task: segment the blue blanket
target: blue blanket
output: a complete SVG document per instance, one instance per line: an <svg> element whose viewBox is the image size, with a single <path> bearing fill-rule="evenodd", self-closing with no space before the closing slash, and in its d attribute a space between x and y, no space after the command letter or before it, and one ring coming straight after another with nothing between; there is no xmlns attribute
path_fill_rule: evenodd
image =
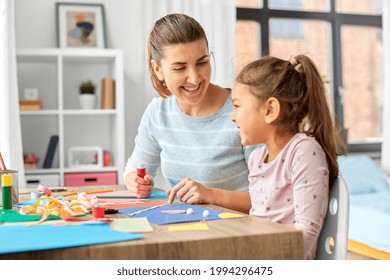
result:
<svg viewBox="0 0 390 280"><path fill-rule="evenodd" d="M347 183L350 193L350 208L349 231L349 238L360 243L364 244L376 249L390 253L390 182L389 178L369 156L345 156L339 158L340 173Z"/></svg>

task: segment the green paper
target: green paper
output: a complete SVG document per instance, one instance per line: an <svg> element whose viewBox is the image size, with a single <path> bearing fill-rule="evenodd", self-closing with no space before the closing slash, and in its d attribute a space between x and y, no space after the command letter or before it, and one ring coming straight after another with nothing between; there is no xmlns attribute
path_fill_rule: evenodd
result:
<svg viewBox="0 0 390 280"><path fill-rule="evenodd" d="M23 215L14 210L1 210L0 213L0 222L22 222L35 221L39 221L42 217L42 215ZM51 216L48 216L47 220L57 220L61 217L49 215Z"/></svg>
<svg viewBox="0 0 390 280"><path fill-rule="evenodd" d="M153 230L146 217L141 217L143 218L114 218L112 227L115 230L125 232L134 232L138 233L145 232L152 232Z"/></svg>

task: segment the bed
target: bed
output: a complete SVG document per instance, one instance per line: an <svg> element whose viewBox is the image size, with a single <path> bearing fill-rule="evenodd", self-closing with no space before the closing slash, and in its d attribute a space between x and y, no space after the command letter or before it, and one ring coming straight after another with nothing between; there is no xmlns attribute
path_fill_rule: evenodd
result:
<svg viewBox="0 0 390 280"><path fill-rule="evenodd" d="M341 174L347 183L350 193L350 204L349 235L348 250L358 254L377 259L383 259L390 260L390 179L369 156L355 156L349 155L338 158Z"/></svg>

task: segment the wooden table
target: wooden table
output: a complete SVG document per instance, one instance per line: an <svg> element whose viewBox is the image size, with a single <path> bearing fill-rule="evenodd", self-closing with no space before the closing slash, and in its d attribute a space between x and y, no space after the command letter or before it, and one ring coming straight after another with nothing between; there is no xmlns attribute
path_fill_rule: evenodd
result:
<svg viewBox="0 0 390 280"><path fill-rule="evenodd" d="M142 233L145 238L137 240L56 250L51 250L5 254L0 255L0 259L57 259L103 259L107 260L116 259L149 259L153 260L160 259L213 259L217 260L228 259L303 259L303 239L302 232L291 226L273 223L265 219L246 215L244 218L227 219L207 221L210 230L202 231L168 231L168 225L159 226L152 224L154 231L149 233ZM232 211L211 205L201 205L207 207L232 212Z"/></svg>

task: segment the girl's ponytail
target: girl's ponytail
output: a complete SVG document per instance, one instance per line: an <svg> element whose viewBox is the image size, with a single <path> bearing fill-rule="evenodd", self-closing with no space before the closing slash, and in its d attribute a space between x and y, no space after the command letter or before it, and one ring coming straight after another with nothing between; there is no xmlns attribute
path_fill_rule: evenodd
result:
<svg viewBox="0 0 390 280"><path fill-rule="evenodd" d="M294 65L296 71L300 72L304 77L306 85L306 92L305 97L302 101L306 104L303 106L307 108L307 114L302 123L301 127L301 131L315 138L322 147L326 154L329 167L329 172L330 186L332 186L333 181L338 175L339 170L337 160L337 156L343 154L345 151L345 145L341 139L340 132L336 125L330 110L329 102L326 94L323 80L313 61L308 57L304 55L299 55L289 61Z"/></svg>

